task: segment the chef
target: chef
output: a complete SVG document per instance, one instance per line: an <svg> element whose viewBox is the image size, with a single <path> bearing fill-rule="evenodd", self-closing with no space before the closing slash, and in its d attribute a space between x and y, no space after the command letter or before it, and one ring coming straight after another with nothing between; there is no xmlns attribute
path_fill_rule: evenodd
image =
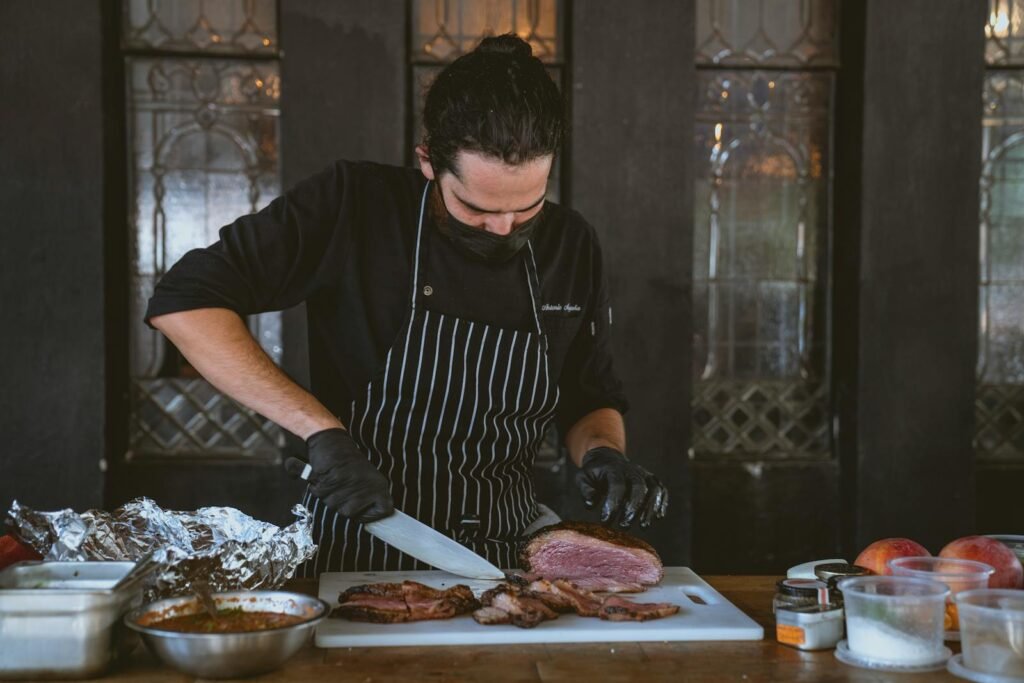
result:
<svg viewBox="0 0 1024 683"><path fill-rule="evenodd" d="M307 441L308 464L292 457L285 466L294 477L306 470L309 480L305 503L312 513L319 550L306 572L419 569L422 564L367 534L361 525L390 515L396 507L466 545L499 566L516 566L516 545L525 533L557 518L536 500L531 470L546 430L554 422L578 471L577 484L587 506L600 508L602 520L622 527L645 526L666 513L667 491L655 476L626 457L623 418L627 404L608 349L613 316L605 284L604 262L594 230L578 213L545 200L553 159L565 136L565 109L560 93L526 41L509 34L490 38L442 70L427 94L423 115L425 135L417 150L418 169L340 161L295 186L258 213L241 217L222 229L217 243L188 253L158 282L145 319L173 342L193 367L217 388ZM312 392L297 385L270 360L249 333L242 316L307 304Z"/></svg>

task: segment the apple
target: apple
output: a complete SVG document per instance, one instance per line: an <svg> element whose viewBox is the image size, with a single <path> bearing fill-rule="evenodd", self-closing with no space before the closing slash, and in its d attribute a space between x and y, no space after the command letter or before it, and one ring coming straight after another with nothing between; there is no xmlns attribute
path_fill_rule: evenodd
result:
<svg viewBox="0 0 1024 683"><path fill-rule="evenodd" d="M873 542L862 551L857 557L853 564L868 569L877 575L891 575L892 571L887 564L889 560L901 557L910 557L931 556L927 549L914 541L906 538L888 538Z"/></svg>
<svg viewBox="0 0 1024 683"><path fill-rule="evenodd" d="M989 588L1021 588L1024 584L1024 568L1012 550L998 540L983 536L968 536L951 541L939 553L939 557L973 560L989 565L995 569L995 573L990 577Z"/></svg>

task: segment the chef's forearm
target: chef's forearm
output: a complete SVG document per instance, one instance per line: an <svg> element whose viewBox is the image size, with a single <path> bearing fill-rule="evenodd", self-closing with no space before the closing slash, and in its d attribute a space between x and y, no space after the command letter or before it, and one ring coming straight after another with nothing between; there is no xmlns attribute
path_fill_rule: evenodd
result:
<svg viewBox="0 0 1024 683"><path fill-rule="evenodd" d="M288 377L266 354L253 338L242 319L233 311L222 308L206 308L168 314L152 318L150 322L170 339L194 368L217 389L304 439L316 432L341 425L338 419L314 397Z"/></svg>
<svg viewBox="0 0 1024 683"><path fill-rule="evenodd" d="M625 454L625 435L623 417L618 411L610 408L601 408L589 413L576 422L566 435L565 442L571 459L579 467L583 457L590 449L600 447L611 447Z"/></svg>

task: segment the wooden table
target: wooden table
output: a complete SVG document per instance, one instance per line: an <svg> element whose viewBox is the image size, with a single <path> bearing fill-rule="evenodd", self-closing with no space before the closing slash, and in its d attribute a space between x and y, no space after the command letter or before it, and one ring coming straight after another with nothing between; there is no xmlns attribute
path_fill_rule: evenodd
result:
<svg viewBox="0 0 1024 683"><path fill-rule="evenodd" d="M944 671L928 674L884 674L846 666L835 659L832 651L804 652L780 645L775 641L771 602L777 577L755 576L713 576L704 578L724 596L765 627L766 639L758 642L621 643L432 647L357 648L321 650L309 645L277 671L247 681L395 683L414 680L449 681L478 681L486 683L553 681L624 682L799 681L904 681L960 681ZM174 671L158 662L142 647L104 680L186 683L197 679ZM315 581L294 581L288 588L315 595Z"/></svg>

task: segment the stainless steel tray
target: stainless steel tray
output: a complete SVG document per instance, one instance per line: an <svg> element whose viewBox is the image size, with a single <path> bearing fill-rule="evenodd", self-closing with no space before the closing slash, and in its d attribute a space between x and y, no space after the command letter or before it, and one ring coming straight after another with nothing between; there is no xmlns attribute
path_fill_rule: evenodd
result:
<svg viewBox="0 0 1024 683"><path fill-rule="evenodd" d="M0 678L60 678L97 676L105 671L119 650L131 647L121 623L121 615L141 602L141 586L137 584L116 591L112 588L135 564L131 562L22 562L0 572Z"/></svg>

